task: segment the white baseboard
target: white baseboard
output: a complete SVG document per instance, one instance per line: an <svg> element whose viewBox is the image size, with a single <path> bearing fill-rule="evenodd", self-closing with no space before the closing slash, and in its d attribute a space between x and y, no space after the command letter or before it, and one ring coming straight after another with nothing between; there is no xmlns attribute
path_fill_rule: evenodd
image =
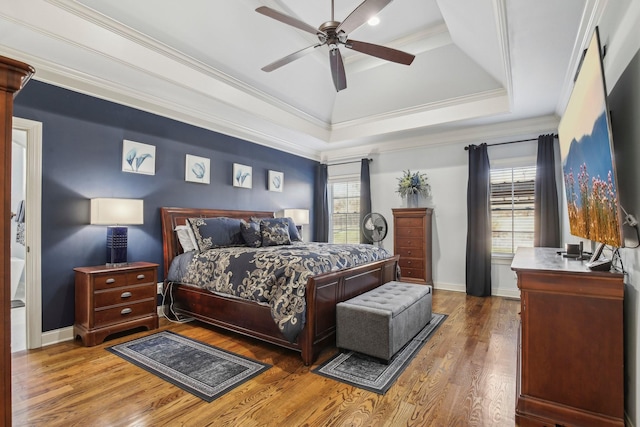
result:
<svg viewBox="0 0 640 427"><path fill-rule="evenodd" d="M434 289L437 290L439 289L449 291L462 292L462 293L466 292L466 288L465 285L452 284L446 283L434 283Z"/></svg>
<svg viewBox="0 0 640 427"><path fill-rule="evenodd" d="M56 344L61 342L70 341L75 339L73 332L73 326L63 328L45 332L42 333L42 347L46 346ZM157 308L157 312L159 316L163 317L163 310L164 306L160 305Z"/></svg>
<svg viewBox="0 0 640 427"><path fill-rule="evenodd" d="M438 289L450 291L461 292L466 292L466 286L463 284L436 283L434 284L434 289L438 290ZM502 289L497 289L492 289L492 296L496 296L510 298L520 299L520 290Z"/></svg>
<svg viewBox="0 0 640 427"><path fill-rule="evenodd" d="M73 340L75 338L73 332L73 326L68 327L41 333L42 337L41 342L43 347L61 342Z"/></svg>

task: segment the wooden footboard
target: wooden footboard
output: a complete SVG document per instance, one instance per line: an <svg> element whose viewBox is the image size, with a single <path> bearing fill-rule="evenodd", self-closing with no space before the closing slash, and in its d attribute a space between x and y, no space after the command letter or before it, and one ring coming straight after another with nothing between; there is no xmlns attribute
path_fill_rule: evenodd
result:
<svg viewBox="0 0 640 427"><path fill-rule="evenodd" d="M199 288L183 285L166 285L172 287L171 292L174 309L178 313L189 316L204 322L287 348L299 351L306 366L312 364L323 349L335 344L335 308L337 303L396 279L398 255L388 259L337 272L323 274L310 278L307 283L306 298L307 309L305 326L294 343L287 341L277 327L271 315L269 306L239 299L220 296Z"/></svg>
<svg viewBox="0 0 640 427"><path fill-rule="evenodd" d="M306 322L296 341L292 344L283 336L272 317L269 306L239 299L221 296L195 287L184 285L164 285L171 286L170 292L176 312L192 317L201 321L300 352L305 365L312 364L322 349L335 343L335 308L336 304L395 279L399 256L394 257L345 270L323 274L310 278L307 283L306 296ZM259 217L274 216L271 212L209 209L177 208L161 208L165 282L171 260L181 252L181 248L175 236L175 226L185 224L186 219L192 217L226 217L248 219L253 216Z"/></svg>

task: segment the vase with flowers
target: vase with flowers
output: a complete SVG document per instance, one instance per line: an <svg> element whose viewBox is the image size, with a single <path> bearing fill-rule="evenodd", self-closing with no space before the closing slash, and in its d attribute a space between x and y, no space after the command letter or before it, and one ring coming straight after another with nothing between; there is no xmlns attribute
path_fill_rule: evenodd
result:
<svg viewBox="0 0 640 427"><path fill-rule="evenodd" d="M418 171L413 173L409 169L403 172L402 177L398 178L398 188L396 192L399 193L402 198L407 200L407 207L417 207L419 204L419 200L420 196L427 197L430 195L430 184L429 186L427 175Z"/></svg>

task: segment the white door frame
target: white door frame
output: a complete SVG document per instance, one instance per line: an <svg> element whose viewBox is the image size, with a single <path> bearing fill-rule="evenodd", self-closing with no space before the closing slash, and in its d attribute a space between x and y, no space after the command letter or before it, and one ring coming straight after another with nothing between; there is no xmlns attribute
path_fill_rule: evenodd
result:
<svg viewBox="0 0 640 427"><path fill-rule="evenodd" d="M26 344L28 349L38 348L42 347L42 324L41 235L42 189L42 123L35 121L13 117L13 128L27 132L26 163L26 207L25 213L26 243L25 283L26 315Z"/></svg>

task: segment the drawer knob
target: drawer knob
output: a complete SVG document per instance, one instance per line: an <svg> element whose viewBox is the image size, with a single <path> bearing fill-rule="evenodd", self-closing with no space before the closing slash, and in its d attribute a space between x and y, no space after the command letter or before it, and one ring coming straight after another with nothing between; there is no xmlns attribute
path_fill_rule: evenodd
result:
<svg viewBox="0 0 640 427"><path fill-rule="evenodd" d="M130 308L125 308L121 310L121 315L126 315L131 313L132 311L132 309Z"/></svg>
<svg viewBox="0 0 640 427"><path fill-rule="evenodd" d="M114 278L110 278L106 280L106 284L111 284L115 283L116 280Z"/></svg>
<svg viewBox="0 0 640 427"><path fill-rule="evenodd" d="M409 251L407 252L409 256L410 255L412 254L412 251Z"/></svg>
<svg viewBox="0 0 640 427"><path fill-rule="evenodd" d="M138 276L137 274L137 279L140 280L144 279L145 277L145 275L143 274L139 274Z"/></svg>
<svg viewBox="0 0 640 427"><path fill-rule="evenodd" d="M128 292L124 292L121 294L121 298L128 298L132 296L131 292L130 292L126 291Z"/></svg>
<svg viewBox="0 0 640 427"><path fill-rule="evenodd" d="M411 262L412 261L407 261L407 265L408 263L410 266Z"/></svg>

